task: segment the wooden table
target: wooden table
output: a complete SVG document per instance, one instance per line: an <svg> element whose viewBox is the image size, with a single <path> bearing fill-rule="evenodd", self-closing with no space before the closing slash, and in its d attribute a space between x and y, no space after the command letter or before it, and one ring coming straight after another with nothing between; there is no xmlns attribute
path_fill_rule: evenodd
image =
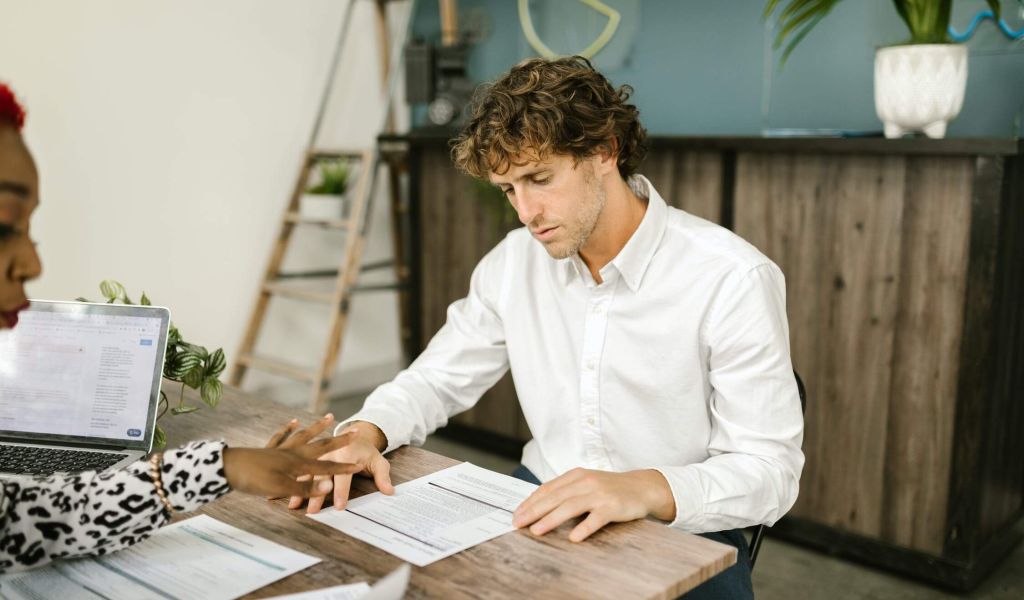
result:
<svg viewBox="0 0 1024 600"><path fill-rule="evenodd" d="M414 566L407 598L674 598L735 563L736 548L674 530L651 520L609 526L579 545L568 541L569 524L539 539L524 531L507 534L420 569ZM283 500L271 501L234 492L199 511L212 517L294 549L321 558L323 562L255 592L247 597L260 598L362 581L374 582L401 564L400 559L306 517L302 511L288 511ZM219 408L160 420L172 448L193 439L223 439L233 445L263 446L270 435L292 417L298 417L304 426L315 418L303 409L292 409L228 388ZM388 455L392 465L392 479L395 485L453 465L459 462L418 448L404 447ZM353 498L376 490L369 479L358 478L353 484ZM165 390L174 398L180 384L165 382ZM200 403L195 394L185 394L191 403Z"/></svg>

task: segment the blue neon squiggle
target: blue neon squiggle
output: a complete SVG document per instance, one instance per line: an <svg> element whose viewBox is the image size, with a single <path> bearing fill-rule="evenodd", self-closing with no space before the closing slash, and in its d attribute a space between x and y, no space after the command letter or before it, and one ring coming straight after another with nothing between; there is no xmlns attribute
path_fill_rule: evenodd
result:
<svg viewBox="0 0 1024 600"><path fill-rule="evenodd" d="M1013 40L1018 40L1024 38L1024 27L1018 31L1014 31L1003 19L996 19L995 15L989 8L978 12L974 17L964 33L959 33L950 25L948 28L948 32L951 38L957 42L964 42L970 39L981 22L987 19L991 19L996 22L1000 30L1008 37Z"/></svg>

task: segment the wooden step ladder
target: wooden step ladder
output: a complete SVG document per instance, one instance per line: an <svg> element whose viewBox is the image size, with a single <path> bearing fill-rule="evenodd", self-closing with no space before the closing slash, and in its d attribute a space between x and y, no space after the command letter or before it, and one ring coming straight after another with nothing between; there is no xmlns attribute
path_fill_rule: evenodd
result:
<svg viewBox="0 0 1024 600"><path fill-rule="evenodd" d="M379 149L324 150L316 148L342 51L350 26L353 8L357 0L349 0L317 116L305 156L288 203L282 217L277 238L267 263L257 297L229 378L230 384L240 387L248 370L253 369L309 383L311 387L310 410L321 413L326 407L326 393L340 354L341 344L348 317L351 295L356 292L397 289L401 284L359 286L356 281L360 272L394 266L400 278L404 270L397 253L395 260L362 266L361 259L369 222L379 167L387 162L381 160ZM330 307L331 315L321 359L316 367L302 367L274 357L255 354L255 350L260 331L266 318L270 302L273 297L289 298ZM357 165L358 175L353 192L348 196L344 218L310 218L300 213L300 200L309 186L314 167L324 160L341 160ZM290 241L296 229L314 227L340 231L346 238L337 269L312 271L284 272L282 266ZM400 46L390 48L385 6L389 0L373 0L376 5L377 23L386 100L383 132L393 131L392 99L399 69L389 69L392 55L400 58ZM397 205L396 177L391 176L392 205ZM410 5L406 33L415 13L415 0L408 0ZM333 286L325 289L324 278L333 278Z"/></svg>

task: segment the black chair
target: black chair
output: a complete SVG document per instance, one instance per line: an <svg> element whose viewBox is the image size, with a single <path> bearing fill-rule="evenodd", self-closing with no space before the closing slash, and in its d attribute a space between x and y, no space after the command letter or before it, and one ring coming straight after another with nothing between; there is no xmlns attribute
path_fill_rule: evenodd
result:
<svg viewBox="0 0 1024 600"><path fill-rule="evenodd" d="M751 569L754 567L767 527L763 524L756 527L749 545L749 557ZM794 376L796 380L802 411L806 413L806 390L803 382L798 373L794 369Z"/></svg>

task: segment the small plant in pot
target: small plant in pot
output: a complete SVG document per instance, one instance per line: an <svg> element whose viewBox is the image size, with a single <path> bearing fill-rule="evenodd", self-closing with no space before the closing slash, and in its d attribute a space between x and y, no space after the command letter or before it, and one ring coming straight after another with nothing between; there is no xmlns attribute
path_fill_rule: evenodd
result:
<svg viewBox="0 0 1024 600"><path fill-rule="evenodd" d="M875 101L877 116L883 121L886 138L896 138L908 133L921 131L930 138L944 138L948 122L958 115L962 107L968 72L967 47L953 42L948 33L953 0L893 0L896 12L908 27L911 37L905 42L877 49L875 60ZM841 0L790 0L779 13L775 46L780 47L789 40L783 55L783 62L797 45ZM768 0L763 14L767 18L779 8L780 0ZM985 0L997 19L1000 14L999 0Z"/></svg>
<svg viewBox="0 0 1024 600"><path fill-rule="evenodd" d="M307 190L301 199L300 208L301 215L306 218L327 220L343 218L344 209L344 196L347 189L350 175L350 168L348 162L343 159L322 159L317 162L319 177L319 182Z"/></svg>

